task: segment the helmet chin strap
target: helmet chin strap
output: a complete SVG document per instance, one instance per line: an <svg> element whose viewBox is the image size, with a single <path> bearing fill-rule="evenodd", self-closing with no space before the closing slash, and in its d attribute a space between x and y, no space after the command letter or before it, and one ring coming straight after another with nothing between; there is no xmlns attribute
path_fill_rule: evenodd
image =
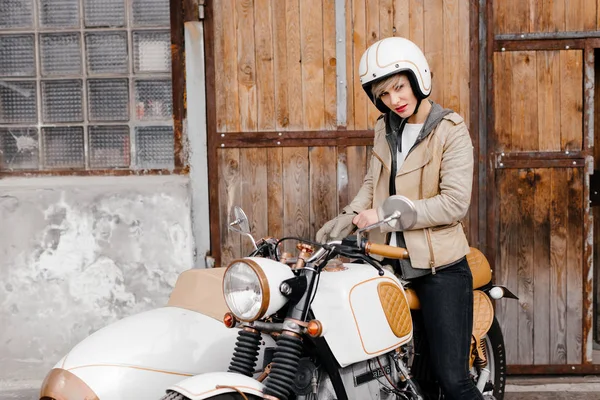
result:
<svg viewBox="0 0 600 400"><path fill-rule="evenodd" d="M408 118L412 117L412 116L417 114L419 107L420 106L423 99L421 98L419 98L417 102L417 104L414 111L407 119L408 121Z"/></svg>

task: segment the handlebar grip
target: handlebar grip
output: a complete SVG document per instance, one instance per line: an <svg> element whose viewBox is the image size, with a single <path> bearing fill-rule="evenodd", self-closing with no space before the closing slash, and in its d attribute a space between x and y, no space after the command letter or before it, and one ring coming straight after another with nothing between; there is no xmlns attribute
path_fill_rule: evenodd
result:
<svg viewBox="0 0 600 400"><path fill-rule="evenodd" d="M409 257L408 251L404 248L367 242L365 246L365 254L374 254L382 256L393 259L408 259Z"/></svg>

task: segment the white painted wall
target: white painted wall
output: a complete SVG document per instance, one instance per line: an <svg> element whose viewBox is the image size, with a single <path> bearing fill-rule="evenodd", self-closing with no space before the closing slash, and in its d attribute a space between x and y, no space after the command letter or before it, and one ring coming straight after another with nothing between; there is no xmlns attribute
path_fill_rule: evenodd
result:
<svg viewBox="0 0 600 400"><path fill-rule="evenodd" d="M194 240L192 235L189 178L184 176L129 176L125 177L83 177L9 178L0 180L0 379L42 379L46 373L71 347L94 331L123 317L165 304L180 272L193 267Z"/></svg>

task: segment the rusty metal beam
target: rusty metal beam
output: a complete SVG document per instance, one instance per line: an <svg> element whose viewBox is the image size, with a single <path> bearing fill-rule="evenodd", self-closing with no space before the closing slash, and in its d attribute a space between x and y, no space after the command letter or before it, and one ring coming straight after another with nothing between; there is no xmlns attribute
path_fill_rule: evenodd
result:
<svg viewBox="0 0 600 400"><path fill-rule="evenodd" d="M305 131L283 131L277 132L271 131L249 132L240 132L222 133L218 135L218 140L213 144L220 148L255 147L295 147L302 146L306 147L325 146L337 146L348 145L363 146L372 145L374 132L371 130L364 130L352 131L341 129L339 130Z"/></svg>
<svg viewBox="0 0 600 400"><path fill-rule="evenodd" d="M576 375L587 374L596 374L600 373L600 365L590 364L579 365L575 364L576 365L507 365L507 373L510 375L537 374L553 375L556 374L565 375L572 374Z"/></svg>
<svg viewBox="0 0 600 400"><path fill-rule="evenodd" d="M470 91L469 96L470 118L469 125L475 153L474 157L476 161L475 165L471 206L469 212L469 242L480 249L483 238L480 231L480 219L482 210L485 206L485 197L480 194L480 187L485 188L485 180L481 178L485 177L485 143L486 129L483 129L484 125L481 116L480 109L482 105L480 102L480 88L485 87L484 82L481 82L482 74L480 70L481 39L480 36L480 0L473 0L469 1L470 9L470 52L469 56L470 68ZM485 23L483 27L485 30ZM483 198L483 205L481 200Z"/></svg>
<svg viewBox="0 0 600 400"><path fill-rule="evenodd" d="M503 34L495 35L495 41L516 41L539 40L567 40L593 38L600 38L600 31L572 31L568 32L542 32Z"/></svg>
<svg viewBox="0 0 600 400"><path fill-rule="evenodd" d="M187 173L186 160L184 159L183 142L183 122L185 118L185 67L184 60L185 56L184 51L184 22L183 18L184 4L181 0L170 0L171 47L172 93L174 130L174 164L177 169L185 169Z"/></svg>
<svg viewBox="0 0 600 400"><path fill-rule="evenodd" d="M219 168L217 155L216 106L216 79L214 45L215 38L214 33L214 24L213 3L218 0L204 2L204 17L205 69L206 77L205 81L206 93L207 154L208 170L208 181L215 183L209 189L209 199L210 231L211 245L210 256L214 259L215 265L221 266L220 229L218 187Z"/></svg>

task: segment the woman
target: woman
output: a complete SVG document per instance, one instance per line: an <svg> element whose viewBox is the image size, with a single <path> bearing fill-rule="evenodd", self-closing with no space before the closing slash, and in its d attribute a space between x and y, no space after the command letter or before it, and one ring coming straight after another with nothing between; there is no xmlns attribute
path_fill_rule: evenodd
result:
<svg viewBox="0 0 600 400"><path fill-rule="evenodd" d="M381 230L370 231L370 240L408 248L410 259L394 263L396 272L406 279L411 279L420 299L424 327L431 355L430 360L446 399L484 399L468 375L473 303L472 276L465 257L470 249L460 220L466 215L470 203L473 175L473 147L464 119L457 114L426 99L431 92L431 74L427 61L418 46L404 38L393 37L384 39L370 46L361 58L359 69L361 83L368 96L383 114L376 123L373 151L368 172L357 195L338 217L324 225L317 234L317 240L322 242L346 236L357 226L361 228L379 221L382 217L381 204L391 194L401 194L414 201L417 213L417 223L410 231L398 232L397 227L385 225Z"/></svg>

